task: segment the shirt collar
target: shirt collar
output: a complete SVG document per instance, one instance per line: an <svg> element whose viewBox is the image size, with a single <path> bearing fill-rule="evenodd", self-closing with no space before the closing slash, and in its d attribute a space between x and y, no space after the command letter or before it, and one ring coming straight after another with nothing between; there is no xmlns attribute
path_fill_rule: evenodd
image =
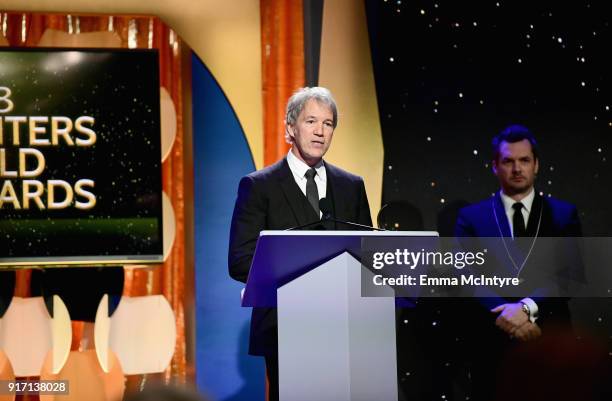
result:
<svg viewBox="0 0 612 401"><path fill-rule="evenodd" d="M290 149L288 153L286 158L290 169L295 176L301 179L305 179L305 174L311 167L301 160L295 156ZM320 160L314 167L320 179L324 182L326 181L326 172L323 160Z"/></svg>
<svg viewBox="0 0 612 401"><path fill-rule="evenodd" d="M533 203L535 196L535 191L533 187L529 194L517 201L513 199L507 195L500 189L500 194L502 202L504 206L506 213L508 213L512 210L512 206L517 202L521 202L528 213L530 213Z"/></svg>

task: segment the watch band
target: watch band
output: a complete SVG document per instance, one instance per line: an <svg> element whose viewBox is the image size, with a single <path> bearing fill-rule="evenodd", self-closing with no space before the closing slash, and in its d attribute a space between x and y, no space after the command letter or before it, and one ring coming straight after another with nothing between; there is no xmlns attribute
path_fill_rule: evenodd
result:
<svg viewBox="0 0 612 401"><path fill-rule="evenodd" d="M529 307L526 303L522 302L521 303L521 308L522 310L527 316L530 321L532 320L532 317L531 312Z"/></svg>

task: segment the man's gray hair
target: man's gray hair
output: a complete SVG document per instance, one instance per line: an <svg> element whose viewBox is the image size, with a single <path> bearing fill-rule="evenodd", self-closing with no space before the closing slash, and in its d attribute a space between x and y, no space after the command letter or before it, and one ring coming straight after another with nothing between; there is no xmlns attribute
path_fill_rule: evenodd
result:
<svg viewBox="0 0 612 401"><path fill-rule="evenodd" d="M287 104L286 113L286 124L294 126L300 114L308 100L313 99L328 106L331 110L333 115L333 127L336 128L338 119L337 105L331 93L327 88L321 87L305 87L299 89L292 95ZM288 143L292 143L292 139L287 130L285 133L285 138Z"/></svg>

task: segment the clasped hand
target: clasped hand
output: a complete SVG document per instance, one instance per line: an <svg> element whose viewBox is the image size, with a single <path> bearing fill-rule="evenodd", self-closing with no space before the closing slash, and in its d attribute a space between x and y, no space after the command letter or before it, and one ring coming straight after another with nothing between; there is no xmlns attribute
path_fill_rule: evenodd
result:
<svg viewBox="0 0 612 401"><path fill-rule="evenodd" d="M516 338L521 341L529 341L538 338L541 334L541 330L537 324L531 322L526 314L522 309L522 303L510 303L506 304L502 304L491 310L492 313L500 313L496 320L496 325L501 329L512 337Z"/></svg>

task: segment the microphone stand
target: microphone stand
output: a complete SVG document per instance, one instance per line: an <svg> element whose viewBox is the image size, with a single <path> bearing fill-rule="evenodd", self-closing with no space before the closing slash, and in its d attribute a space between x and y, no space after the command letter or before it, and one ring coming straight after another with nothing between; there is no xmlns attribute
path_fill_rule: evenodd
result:
<svg viewBox="0 0 612 401"><path fill-rule="evenodd" d="M284 230L285 231L290 231L299 230L312 226L319 225L326 221L327 220L322 219L320 220L314 221L306 224L294 227L289 228Z"/></svg>
<svg viewBox="0 0 612 401"><path fill-rule="evenodd" d="M387 230L352 222L345 221L333 218L330 214L326 214L319 220L299 226L286 229L283 231L289 231L300 230L312 226L323 223L327 221L344 224L349 226L356 227L363 229L378 231L389 231Z"/></svg>
<svg viewBox="0 0 612 401"><path fill-rule="evenodd" d="M352 222L346 221L341 220L330 217L329 218L325 220L330 221L337 223L345 224L345 225L376 231L388 231L385 229L383 229L370 226Z"/></svg>

